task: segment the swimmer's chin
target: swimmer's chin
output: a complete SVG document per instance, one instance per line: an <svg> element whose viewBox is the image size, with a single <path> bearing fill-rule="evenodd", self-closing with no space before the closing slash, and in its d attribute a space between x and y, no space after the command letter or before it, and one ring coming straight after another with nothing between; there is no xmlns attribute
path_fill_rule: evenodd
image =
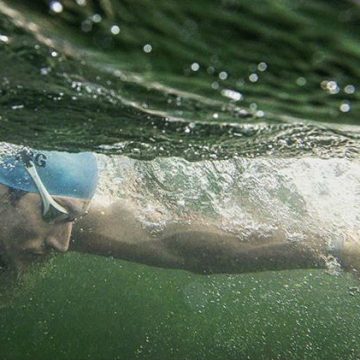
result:
<svg viewBox="0 0 360 360"><path fill-rule="evenodd" d="M10 278L17 280L19 279L26 273L34 267L45 263L52 257L53 253L51 252L23 252L12 256L8 256L3 263L2 267L3 271L7 272Z"/></svg>
<svg viewBox="0 0 360 360"><path fill-rule="evenodd" d="M0 309L5 308L11 305L18 294L22 293L24 287L29 287L29 280L32 276L28 277L33 271L37 272L48 261L52 254L41 255L31 254L23 254L12 258L0 256Z"/></svg>

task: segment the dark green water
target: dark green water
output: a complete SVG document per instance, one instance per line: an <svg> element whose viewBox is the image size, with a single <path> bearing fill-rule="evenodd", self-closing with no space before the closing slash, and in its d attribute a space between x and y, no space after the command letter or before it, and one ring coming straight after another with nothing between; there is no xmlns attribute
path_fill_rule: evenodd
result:
<svg viewBox="0 0 360 360"><path fill-rule="evenodd" d="M271 272L247 275L223 275L209 276L191 275L185 272L154 269L118 261L105 260L101 258L71 255L64 257L59 257L40 274L34 275L29 281L28 289L23 289L12 306L1 311L1 351L4 359L47 359L51 357L58 359L199 359L358 359L359 350L359 292L351 288L358 284L348 276L337 277L326 275L320 271Z"/></svg>
<svg viewBox="0 0 360 360"><path fill-rule="evenodd" d="M140 1L123 0L81 1L63 0L60 8L57 2L0 0L0 141L43 148L73 151L86 149L114 157L124 155L142 160L166 157L174 167L178 162L177 157L199 162L206 160L218 161L238 158L336 158L357 161L359 152L360 7L351 1L252 0ZM28 275L10 303L0 309L0 359L354 359L360 358L360 301L357 281L348 274L330 276L324 271L291 271L236 275L199 276L182 271L158 269L104 258L66 254ZM211 195L214 190L210 185L203 193Z"/></svg>

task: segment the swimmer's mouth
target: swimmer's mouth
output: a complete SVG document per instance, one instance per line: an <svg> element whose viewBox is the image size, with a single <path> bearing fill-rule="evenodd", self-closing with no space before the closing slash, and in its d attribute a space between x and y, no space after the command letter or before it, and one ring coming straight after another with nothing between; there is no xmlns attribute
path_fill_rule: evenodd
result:
<svg viewBox="0 0 360 360"><path fill-rule="evenodd" d="M41 250L38 251L34 250L27 250L23 253L36 256L43 256L49 254L49 252Z"/></svg>
<svg viewBox="0 0 360 360"><path fill-rule="evenodd" d="M18 275L22 273L29 265L34 264L39 264L47 260L51 254L51 251L45 251L29 249L27 250L23 250L18 252L15 256L11 256L4 254L0 254L0 272L15 271Z"/></svg>
<svg viewBox="0 0 360 360"><path fill-rule="evenodd" d="M19 259L21 259L27 263L32 263L43 262L41 261L48 259L50 255L51 257L52 252L51 250L49 251L39 251L27 250L29 251L25 251L20 254L19 255Z"/></svg>

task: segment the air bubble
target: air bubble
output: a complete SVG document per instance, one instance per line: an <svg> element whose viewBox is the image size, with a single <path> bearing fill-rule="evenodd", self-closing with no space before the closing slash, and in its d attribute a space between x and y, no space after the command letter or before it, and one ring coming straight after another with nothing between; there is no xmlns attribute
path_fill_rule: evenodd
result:
<svg viewBox="0 0 360 360"><path fill-rule="evenodd" d="M296 84L299 86L305 86L307 81L306 80L304 77L300 77L296 79Z"/></svg>
<svg viewBox="0 0 360 360"><path fill-rule="evenodd" d="M232 99L230 100L238 101L242 99L243 98L242 94L236 91L228 89L225 89L221 91L221 94L226 97Z"/></svg>
<svg viewBox="0 0 360 360"><path fill-rule="evenodd" d="M143 51L146 53L150 53L152 50L152 46L149 44L145 44L143 47Z"/></svg>
<svg viewBox="0 0 360 360"><path fill-rule="evenodd" d="M330 81L325 80L320 83L322 89L330 93L331 94L335 94L339 93L340 89L336 81L330 80L332 81Z"/></svg>
<svg viewBox="0 0 360 360"><path fill-rule="evenodd" d="M216 90L219 89L219 83L216 81L214 81L211 85L212 89Z"/></svg>
<svg viewBox="0 0 360 360"><path fill-rule="evenodd" d="M225 80L229 77L228 76L227 72L223 71L219 73L219 79L221 80Z"/></svg>
<svg viewBox="0 0 360 360"><path fill-rule="evenodd" d="M263 72L266 71L267 67L268 67L266 63L264 62L260 62L257 67L259 71Z"/></svg>
<svg viewBox="0 0 360 360"><path fill-rule="evenodd" d="M213 73L214 75L215 70L216 69L212 66L209 66L207 69L208 74L212 75Z"/></svg>
<svg viewBox="0 0 360 360"><path fill-rule="evenodd" d="M9 37L4 35L1 35L0 33L0 42L8 43L9 41Z"/></svg>
<svg viewBox="0 0 360 360"><path fill-rule="evenodd" d="M251 111L256 111L257 109L257 104L255 103L251 103L249 107Z"/></svg>
<svg viewBox="0 0 360 360"><path fill-rule="evenodd" d="M63 10L63 5L58 1L51 1L49 7L50 5L50 10L55 13L61 13Z"/></svg>
<svg viewBox="0 0 360 360"><path fill-rule="evenodd" d="M44 67L40 69L40 74L43 75L48 75L51 70L52 69L48 67Z"/></svg>
<svg viewBox="0 0 360 360"><path fill-rule="evenodd" d="M259 78L257 74L255 73L251 73L253 74L250 74L249 78L250 82L254 83L258 81Z"/></svg>
<svg viewBox="0 0 360 360"><path fill-rule="evenodd" d="M353 94L355 93L355 89L354 85L349 85L351 84L347 85L346 85L344 89L344 92L347 94Z"/></svg>
<svg viewBox="0 0 360 360"><path fill-rule="evenodd" d="M91 18L91 20L95 23L100 23L102 20L102 18L100 14L94 14Z"/></svg>
<svg viewBox="0 0 360 360"><path fill-rule="evenodd" d="M195 62L191 64L191 70L195 72L199 70L200 69L200 65L196 62Z"/></svg>
<svg viewBox="0 0 360 360"><path fill-rule="evenodd" d="M120 27L117 25L113 25L110 30L112 31L110 32L114 35L118 35L120 32Z"/></svg>
<svg viewBox="0 0 360 360"><path fill-rule="evenodd" d="M17 110L25 108L24 107L24 105L22 104L18 105L15 105L11 106L12 111L13 110Z"/></svg>
<svg viewBox="0 0 360 360"><path fill-rule="evenodd" d="M86 20L81 23L81 30L84 32L90 32L92 30L92 26L93 26L91 21L90 20Z"/></svg>
<svg viewBox="0 0 360 360"><path fill-rule="evenodd" d="M347 102L343 102L340 106L340 111L343 112L349 112L351 109L351 107L349 103Z"/></svg>

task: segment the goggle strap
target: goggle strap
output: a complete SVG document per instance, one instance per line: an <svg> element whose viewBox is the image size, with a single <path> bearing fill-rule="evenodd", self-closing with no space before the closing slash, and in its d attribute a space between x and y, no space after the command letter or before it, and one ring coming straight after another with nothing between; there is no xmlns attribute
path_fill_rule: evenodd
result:
<svg viewBox="0 0 360 360"><path fill-rule="evenodd" d="M30 159L25 165L25 167L27 171L31 177L39 191L43 204L43 215L46 216L52 206L54 208L59 212L64 214L68 214L68 211L54 200L48 192L46 188L40 178L33 162Z"/></svg>

